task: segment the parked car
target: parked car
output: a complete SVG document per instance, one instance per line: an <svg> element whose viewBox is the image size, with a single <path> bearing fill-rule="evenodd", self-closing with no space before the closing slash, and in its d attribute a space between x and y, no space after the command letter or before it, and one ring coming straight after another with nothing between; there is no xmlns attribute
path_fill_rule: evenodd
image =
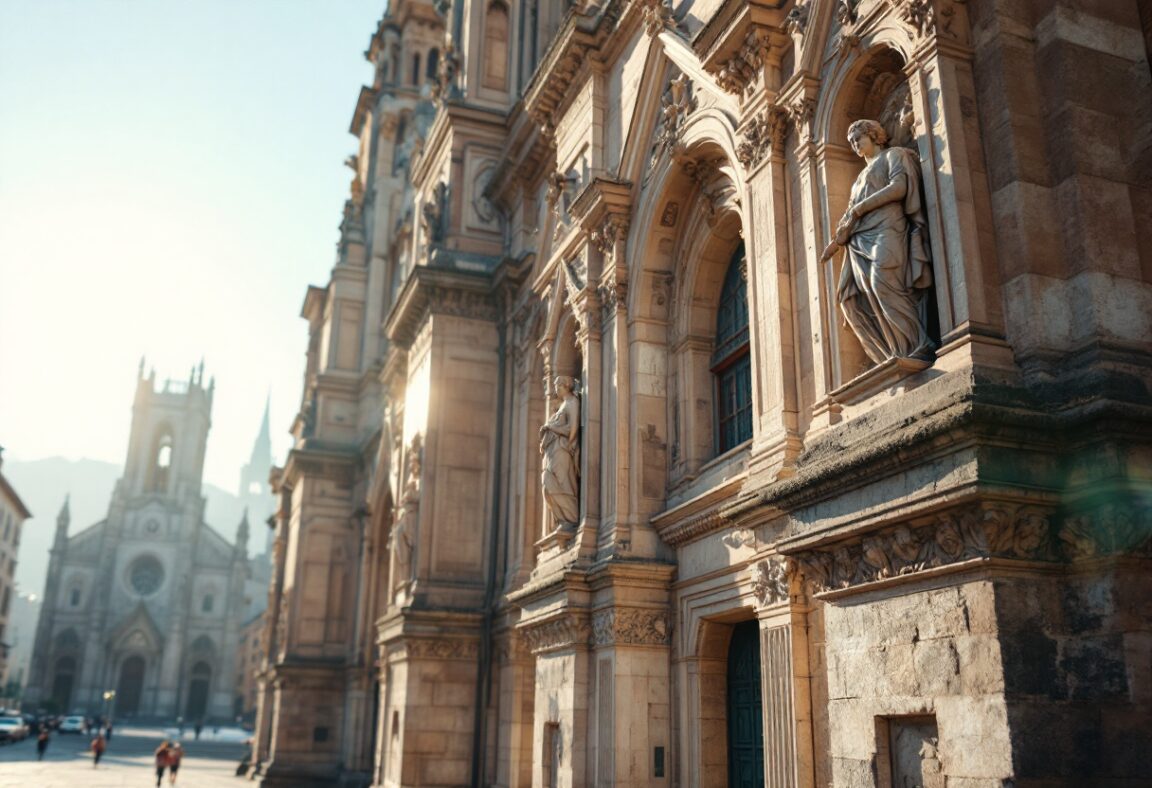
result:
<svg viewBox="0 0 1152 788"><path fill-rule="evenodd" d="M85 718L82 716L68 716L63 719L58 728L59 733L71 733L82 734L85 729Z"/></svg>
<svg viewBox="0 0 1152 788"><path fill-rule="evenodd" d="M22 718L18 716L2 716L0 719L0 739L11 741L23 741L28 735L29 729Z"/></svg>

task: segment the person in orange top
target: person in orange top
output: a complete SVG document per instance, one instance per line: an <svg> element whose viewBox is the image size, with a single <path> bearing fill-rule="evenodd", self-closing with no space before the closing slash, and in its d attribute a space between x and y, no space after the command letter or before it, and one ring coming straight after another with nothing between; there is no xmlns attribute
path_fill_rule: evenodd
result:
<svg viewBox="0 0 1152 788"><path fill-rule="evenodd" d="M106 749L106 741L102 733L98 733L91 743L90 748L93 754L93 767L97 768L99 762Z"/></svg>
<svg viewBox="0 0 1152 788"><path fill-rule="evenodd" d="M160 745L154 753L156 774L156 784L157 788L162 785L162 780L165 769L169 766L170 750L169 743L166 739Z"/></svg>

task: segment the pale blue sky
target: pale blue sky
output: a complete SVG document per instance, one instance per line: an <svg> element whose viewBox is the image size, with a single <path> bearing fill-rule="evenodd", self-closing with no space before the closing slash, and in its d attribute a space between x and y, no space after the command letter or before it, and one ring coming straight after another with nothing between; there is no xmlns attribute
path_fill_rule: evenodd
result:
<svg viewBox="0 0 1152 788"><path fill-rule="evenodd" d="M217 386L205 479L233 491L254 439L267 391L272 393L272 433L278 462L288 447L286 431L299 404L306 334L299 310L308 283L324 284L333 261L337 229L351 174L341 163L356 147L348 128L359 87L372 76L363 54L386 0L0 0L0 441L10 458L89 457L123 463L137 363L143 353L162 377L184 378L202 356Z"/></svg>

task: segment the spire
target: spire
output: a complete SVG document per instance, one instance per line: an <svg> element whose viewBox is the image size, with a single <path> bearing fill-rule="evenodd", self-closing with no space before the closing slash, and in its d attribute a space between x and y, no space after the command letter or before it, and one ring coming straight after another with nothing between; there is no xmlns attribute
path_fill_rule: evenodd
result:
<svg viewBox="0 0 1152 788"><path fill-rule="evenodd" d="M64 550L68 539L68 531L70 523L70 494L67 494L57 518L57 525L54 544L53 551Z"/></svg>
<svg viewBox="0 0 1152 788"><path fill-rule="evenodd" d="M272 456L270 434L270 391L266 397L266 402L259 433L255 441L249 463L252 468L265 472L272 467Z"/></svg>
<svg viewBox="0 0 1152 788"><path fill-rule="evenodd" d="M247 555L247 544L249 539L250 529L248 515L248 508L245 507L241 521L238 527L236 538L236 549L239 554Z"/></svg>

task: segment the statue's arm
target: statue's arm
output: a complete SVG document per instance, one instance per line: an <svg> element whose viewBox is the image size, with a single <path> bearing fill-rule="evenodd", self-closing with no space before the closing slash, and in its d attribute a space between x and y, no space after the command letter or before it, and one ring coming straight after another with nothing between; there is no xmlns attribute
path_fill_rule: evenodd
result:
<svg viewBox="0 0 1152 788"><path fill-rule="evenodd" d="M903 168L890 161L891 173L889 182L883 187L850 207L851 214L858 219L870 212L889 203L901 201L907 196L908 188L907 173Z"/></svg>

